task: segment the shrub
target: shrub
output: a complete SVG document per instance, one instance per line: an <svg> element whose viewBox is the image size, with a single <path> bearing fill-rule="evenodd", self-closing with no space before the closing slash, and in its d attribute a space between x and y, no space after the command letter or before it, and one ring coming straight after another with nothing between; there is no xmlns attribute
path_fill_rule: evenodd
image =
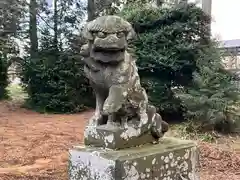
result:
<svg viewBox="0 0 240 180"><path fill-rule="evenodd" d="M220 63L222 56L220 52L216 47L216 45L211 45L202 52L202 55L198 63L199 71L194 73L194 80L193 86L180 89L176 89L176 94L181 100L184 105L187 109L185 116L185 118L189 120L198 122L199 125L198 130L217 130L225 132L230 132L235 131L235 127L240 123L240 114L238 113L239 109L238 109L240 101L239 96L239 89L234 82L235 78L234 75L226 71Z"/></svg>
<svg viewBox="0 0 240 180"><path fill-rule="evenodd" d="M149 93L150 100L159 108L163 115L168 114L175 114L182 115L185 110L180 100L173 95L172 88L176 86L190 86L193 79L193 74L198 68L196 64L200 56L200 52L204 49L204 44L208 43L207 29L207 25L209 21L209 17L204 14L201 9L197 8L193 3L188 5L182 5L172 8L155 8L148 6L144 6L140 7L136 6L124 8L121 14L123 17L132 23L137 33L138 37L133 43L133 44L138 61L137 62L139 69L140 76L142 77L143 84L148 84L147 88Z"/></svg>
<svg viewBox="0 0 240 180"><path fill-rule="evenodd" d="M53 46L50 38L46 36L41 39L41 45L39 53L37 59L33 60L29 58L25 58L24 63L22 66L22 80L29 97L26 104L29 107L41 112L55 112L59 113L78 112L84 110L85 108L94 104L93 95L91 90L86 79L83 74L83 66L80 58L74 48L71 48L71 50L64 50L58 53Z"/></svg>
<svg viewBox="0 0 240 180"><path fill-rule="evenodd" d="M7 73L8 67L7 63L8 65L6 58L4 58L0 53L0 100L3 99L7 98L8 96L8 94L6 88L8 85L8 75Z"/></svg>
<svg viewBox="0 0 240 180"><path fill-rule="evenodd" d="M199 8L192 4L180 4L179 6L170 8L155 8L148 6L131 6L125 8L121 13L123 17L132 23L137 33L138 37L132 44L138 60L137 63L142 81L148 92L150 101L158 107L165 120L169 121L169 114L176 114L181 115L185 120L189 120L195 123L200 123L201 129L214 129L230 131L235 124L240 119L235 110L239 102L239 89L232 83L234 75L226 71L221 64L221 60L222 56L216 43L210 39L208 31L208 26L210 18Z"/></svg>

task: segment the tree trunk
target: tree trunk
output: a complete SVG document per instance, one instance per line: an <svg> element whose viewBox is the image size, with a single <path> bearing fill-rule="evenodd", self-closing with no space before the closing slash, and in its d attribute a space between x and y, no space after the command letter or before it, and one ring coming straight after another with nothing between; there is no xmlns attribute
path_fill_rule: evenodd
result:
<svg viewBox="0 0 240 180"><path fill-rule="evenodd" d="M159 8L160 7L163 5L164 1L165 0L156 0L156 4Z"/></svg>
<svg viewBox="0 0 240 180"><path fill-rule="evenodd" d="M88 14L88 21L91 21L96 18L95 5L95 0L88 0L87 12Z"/></svg>
<svg viewBox="0 0 240 180"><path fill-rule="evenodd" d="M212 7L212 0L202 0L202 8L205 13L210 16L211 19ZM208 34L210 38L211 36L211 20L210 23L208 26Z"/></svg>
<svg viewBox="0 0 240 180"><path fill-rule="evenodd" d="M37 13L37 4L36 0L30 0L29 8L30 16L29 30L30 40L30 53L31 59L35 59L37 57L38 51L38 45L37 28L37 17L36 19Z"/></svg>
<svg viewBox="0 0 240 180"><path fill-rule="evenodd" d="M57 4L57 0L54 0L54 47L57 54L58 54L58 13Z"/></svg>

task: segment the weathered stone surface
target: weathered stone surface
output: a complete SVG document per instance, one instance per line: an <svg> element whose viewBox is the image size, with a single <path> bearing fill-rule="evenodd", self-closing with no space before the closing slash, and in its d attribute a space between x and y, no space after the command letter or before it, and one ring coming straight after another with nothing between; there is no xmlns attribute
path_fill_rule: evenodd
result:
<svg viewBox="0 0 240 180"><path fill-rule="evenodd" d="M160 144L153 145L147 144L140 147L136 147L119 150L118 151L100 148L86 147L76 147L70 151L69 174L69 179L72 180L181 180L198 180L198 151L195 143L191 141L184 141L171 138L162 138Z"/></svg>
<svg viewBox="0 0 240 180"><path fill-rule="evenodd" d="M127 148L149 143L154 143L159 140L155 139L150 132L144 134L139 137L138 138L138 134L134 134L133 133L131 137L124 137L127 135L125 129L120 127L108 125L103 125L99 126L87 126L85 130L85 137L84 141L85 145L87 145L95 147L100 147L112 149L120 149ZM137 130L132 129L130 130L132 133Z"/></svg>
<svg viewBox="0 0 240 180"><path fill-rule="evenodd" d="M145 90L141 85L135 58L128 52L128 41L133 39L135 35L134 29L132 28L131 24L120 17L116 16L101 16L87 23L84 29L84 36L88 43L82 46L80 53L85 64L84 69L85 74L95 92L96 98L96 105L95 112L92 118L89 119L88 127L106 125L113 125L117 127L124 127L125 131L125 135L131 138L134 132L134 136L139 137L139 142L143 139L140 137L151 134L153 137L147 142L151 142L153 138L160 139L168 129L168 124L162 120L161 116L156 112L156 108L148 104L148 98ZM137 119L137 126L130 128L132 119Z"/></svg>

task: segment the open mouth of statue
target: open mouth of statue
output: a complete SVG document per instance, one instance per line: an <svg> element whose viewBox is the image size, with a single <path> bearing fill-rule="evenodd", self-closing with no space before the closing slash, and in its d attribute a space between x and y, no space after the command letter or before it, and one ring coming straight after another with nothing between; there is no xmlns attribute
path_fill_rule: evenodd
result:
<svg viewBox="0 0 240 180"><path fill-rule="evenodd" d="M99 47L94 49L95 52L99 52L104 53L113 54L121 52L124 52L126 50L123 48L101 48Z"/></svg>
<svg viewBox="0 0 240 180"><path fill-rule="evenodd" d="M123 60L124 58L125 50L123 47L122 49L118 48L94 48L94 49L91 54L93 58L97 61L99 61L105 63L110 63L112 64L117 63Z"/></svg>

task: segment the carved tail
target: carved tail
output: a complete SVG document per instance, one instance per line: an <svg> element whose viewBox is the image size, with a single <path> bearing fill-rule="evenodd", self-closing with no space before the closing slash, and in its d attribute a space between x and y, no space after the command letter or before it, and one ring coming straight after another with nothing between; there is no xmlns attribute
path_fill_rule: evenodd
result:
<svg viewBox="0 0 240 180"><path fill-rule="evenodd" d="M162 120L162 132L163 134L167 132L169 129L169 124L166 122Z"/></svg>
<svg viewBox="0 0 240 180"><path fill-rule="evenodd" d="M148 118L150 118L152 122L151 133L154 138L158 139L160 138L168 131L169 127L168 123L162 120L162 119L161 115L156 112L156 108L154 106L148 105Z"/></svg>

